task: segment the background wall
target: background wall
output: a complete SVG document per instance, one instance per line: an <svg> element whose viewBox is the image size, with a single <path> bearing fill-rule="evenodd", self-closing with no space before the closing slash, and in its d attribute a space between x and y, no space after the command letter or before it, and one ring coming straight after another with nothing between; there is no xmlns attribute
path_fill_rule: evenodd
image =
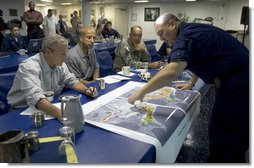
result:
<svg viewBox="0 0 254 168"><path fill-rule="evenodd" d="M97 21L100 15L100 8L103 7L104 9L105 16L108 20L112 21L114 27L115 22L118 18L114 14L114 9L122 7L128 9L129 15L127 20L123 20L122 23L130 29L131 26L136 25L140 25L143 29L143 38L148 39L157 39L157 43L156 47L158 48L162 43L157 37L154 30L154 22L144 22L144 7L160 7L160 14L168 12L175 14L177 17L180 14L185 15L189 18L187 22L192 22L196 18L204 18L209 16L214 18L214 25L226 30L243 30L243 25L240 25L241 10L243 6L249 6L249 0L223 0L221 1L206 1L188 2L184 2L178 1L165 3L141 4L115 4L99 5L91 4L91 10L93 10ZM22 16L24 11L28 9L28 4L24 4L24 0L0 0L0 9L2 9L4 13L3 17L6 22L12 19L20 19L20 16ZM65 20L69 27L70 25L70 15L74 10L81 11L81 5L75 5L71 6L54 6L40 7L36 6L36 9L42 12L43 16L46 16L48 8L56 9L57 13L56 17L58 18L59 14L67 15L66 16ZM18 16L9 16L9 8L18 10ZM26 34L25 25L23 21L23 29L21 30L21 34ZM136 16L136 20L132 20L132 16ZM128 32L123 35L128 37Z"/></svg>
<svg viewBox="0 0 254 168"><path fill-rule="evenodd" d="M7 21L14 19L19 19L20 21L20 17L23 16L24 10L25 9L24 4L24 0L0 0L0 8L3 12L3 18L5 22L9 22ZM18 16L10 16L9 13L9 9L17 9L17 12ZM26 28L24 22L22 24L23 29L20 30L22 35L26 34Z"/></svg>

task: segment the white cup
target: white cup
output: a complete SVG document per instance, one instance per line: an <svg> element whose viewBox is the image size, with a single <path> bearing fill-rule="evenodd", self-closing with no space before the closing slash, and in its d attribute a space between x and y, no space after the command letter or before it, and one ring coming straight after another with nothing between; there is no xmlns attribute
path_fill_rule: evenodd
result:
<svg viewBox="0 0 254 168"><path fill-rule="evenodd" d="M150 79L151 77L151 76L150 72L146 72L144 76L146 77L144 78Z"/></svg>
<svg viewBox="0 0 254 168"><path fill-rule="evenodd" d="M130 66L124 66L123 68L122 66L123 75L129 76L130 74Z"/></svg>
<svg viewBox="0 0 254 168"><path fill-rule="evenodd" d="M17 51L20 55L25 55L26 54L26 50L25 49L21 49Z"/></svg>
<svg viewBox="0 0 254 168"><path fill-rule="evenodd" d="M147 71L147 69L142 69L140 72L141 77L143 77Z"/></svg>
<svg viewBox="0 0 254 168"><path fill-rule="evenodd" d="M50 103L51 101L52 103L54 96L54 92L52 91L47 91L45 92L44 93L44 94Z"/></svg>

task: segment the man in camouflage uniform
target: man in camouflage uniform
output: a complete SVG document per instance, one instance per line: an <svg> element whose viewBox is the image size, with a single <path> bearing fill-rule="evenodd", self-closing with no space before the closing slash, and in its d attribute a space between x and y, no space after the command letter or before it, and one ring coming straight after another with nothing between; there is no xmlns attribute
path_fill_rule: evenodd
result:
<svg viewBox="0 0 254 168"><path fill-rule="evenodd" d="M124 66L129 66L132 68L146 69L150 68L152 69L156 69L160 68L160 61L150 63L150 56L145 45L141 40L142 36L142 28L139 26L133 26L131 29L130 36L127 40L123 40L116 48L115 53L114 67L117 72L122 70L123 65Z"/></svg>

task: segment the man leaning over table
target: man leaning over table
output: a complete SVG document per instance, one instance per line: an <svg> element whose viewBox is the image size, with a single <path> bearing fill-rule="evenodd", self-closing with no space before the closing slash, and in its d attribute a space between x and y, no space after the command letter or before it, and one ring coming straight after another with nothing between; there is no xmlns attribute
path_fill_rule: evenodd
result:
<svg viewBox="0 0 254 168"><path fill-rule="evenodd" d="M207 162L218 163L240 163L249 162L246 159L249 147L249 50L236 39L222 29L209 25L194 23L186 23L182 22L174 15L167 13L160 16L155 23L155 30L160 39L169 43L173 42L173 46L171 54L171 61L159 72L142 88L130 97L128 101L133 104L137 100L142 100L146 94L162 87L166 85L180 75L185 68L190 70L208 84L214 83L216 87L216 95L212 113L209 119L209 154Z"/></svg>
<svg viewBox="0 0 254 168"><path fill-rule="evenodd" d="M79 41L77 45L72 48L68 51L67 56L66 63L70 71L71 72L75 74L76 78L80 80L83 84L87 84L99 78L99 65L96 59L96 55L94 50L93 48L94 44L95 30L91 27L85 27L80 30L80 32Z"/></svg>
<svg viewBox="0 0 254 168"><path fill-rule="evenodd" d="M160 61L158 61L150 63L150 56L145 45L141 40L142 36L142 28L139 26L133 26L131 29L128 40L124 40L116 47L115 54L114 67L116 71L121 71L123 66L129 66L132 68L146 69L150 68L152 69L156 69L160 68Z"/></svg>
<svg viewBox="0 0 254 168"><path fill-rule="evenodd" d="M68 50L68 41L63 37L59 35L49 35L43 39L42 48L42 52L35 55L29 58L19 65L19 67L15 77L13 85L7 96L8 102L12 108L20 108L28 106L33 106L51 116L61 119L61 110L53 105L46 98L44 94L45 91L54 91L54 96L58 96L61 92L64 86L68 87L78 92L82 93L86 95L95 97L97 95L97 91L92 88L88 88L80 82L75 78L74 74L70 73L65 63L64 62L66 58L66 54Z"/></svg>

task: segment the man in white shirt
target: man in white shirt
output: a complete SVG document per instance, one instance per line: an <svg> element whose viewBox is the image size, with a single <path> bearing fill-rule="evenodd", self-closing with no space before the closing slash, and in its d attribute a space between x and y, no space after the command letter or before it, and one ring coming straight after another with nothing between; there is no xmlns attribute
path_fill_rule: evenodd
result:
<svg viewBox="0 0 254 168"><path fill-rule="evenodd" d="M47 35L56 34L57 28L57 22L56 20L53 16L53 11L52 9L48 9L48 13L47 16L44 17L43 23L43 27L44 35L47 36Z"/></svg>
<svg viewBox="0 0 254 168"><path fill-rule="evenodd" d="M45 37L42 44L42 52L35 55L27 59L20 64L14 80L13 85L7 96L8 104L10 104L12 108L20 108L29 106L33 106L51 116L61 119L61 110L55 106L50 103L47 99L45 95L45 91L53 91L55 96L59 96L64 86L72 89L85 95L94 97L97 96L97 92L94 87L88 88L83 84L77 80L74 74L70 73L65 63L64 63L68 49L68 41L63 37L59 35L55 34L56 35L50 35Z"/></svg>

